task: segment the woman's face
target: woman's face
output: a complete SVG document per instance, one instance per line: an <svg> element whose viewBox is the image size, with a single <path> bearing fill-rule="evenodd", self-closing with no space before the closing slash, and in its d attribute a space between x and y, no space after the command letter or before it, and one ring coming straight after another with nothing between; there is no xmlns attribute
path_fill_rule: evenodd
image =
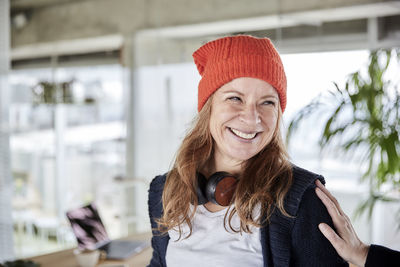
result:
<svg viewBox="0 0 400 267"><path fill-rule="evenodd" d="M242 77L233 80L223 86L215 92L212 101L210 123L210 131L216 145L215 148L214 156L225 160L242 161L248 160L262 150L271 140L277 126L279 101L278 95L274 88L268 83L259 79L246 77Z"/></svg>

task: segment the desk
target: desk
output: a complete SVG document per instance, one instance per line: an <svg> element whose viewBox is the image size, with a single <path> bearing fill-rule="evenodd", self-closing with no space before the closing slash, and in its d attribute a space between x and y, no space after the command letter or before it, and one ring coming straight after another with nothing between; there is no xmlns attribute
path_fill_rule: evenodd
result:
<svg viewBox="0 0 400 267"><path fill-rule="evenodd" d="M41 265L41 267L79 267L77 262L73 253L73 249L69 249L40 256L29 258L29 259ZM119 261L111 260L102 261L101 264L105 263L109 264L114 263L123 263L130 267L144 267L148 265L150 261L152 254L152 250L150 246L138 254L131 257L123 261ZM145 233L143 234L139 234L133 235L127 238L121 240L151 240L151 233Z"/></svg>

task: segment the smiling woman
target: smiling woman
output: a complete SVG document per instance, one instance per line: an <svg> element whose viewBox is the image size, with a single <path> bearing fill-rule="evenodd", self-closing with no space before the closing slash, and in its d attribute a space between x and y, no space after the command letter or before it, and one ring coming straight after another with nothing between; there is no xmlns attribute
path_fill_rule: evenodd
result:
<svg viewBox="0 0 400 267"><path fill-rule="evenodd" d="M329 214L313 190L316 178L324 181L322 177L295 166L289 162L280 131L281 118L286 106L286 76L278 53L269 39L241 35L214 40L200 47L193 55L196 66L202 78L198 88L198 116L192 129L183 140L172 169L167 174L156 177L151 183L149 193L149 211L153 232L153 256L149 266L347 266L318 229L318 223L324 222L333 227Z"/></svg>
<svg viewBox="0 0 400 267"><path fill-rule="evenodd" d="M210 131L216 144L214 153L214 157L218 157L217 162L222 162L231 161L240 168L241 162L254 156L270 142L275 131L278 126L278 95L275 89L265 81L253 78L246 77L242 77L233 80L226 84L216 91L212 99L212 103L210 123Z"/></svg>

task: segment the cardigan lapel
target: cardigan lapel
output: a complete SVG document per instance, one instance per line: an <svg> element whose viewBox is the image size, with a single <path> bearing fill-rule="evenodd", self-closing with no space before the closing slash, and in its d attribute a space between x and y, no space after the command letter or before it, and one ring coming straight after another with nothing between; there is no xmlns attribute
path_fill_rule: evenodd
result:
<svg viewBox="0 0 400 267"><path fill-rule="evenodd" d="M269 239L265 239L269 242L269 246L271 254L269 258L272 260L272 264L268 265L268 267L287 267L290 265L291 257L291 250L292 238L291 233L302 197L306 189L313 184L316 179L320 179L323 184L325 184L324 178L293 165L293 183L286 196L284 202L285 209L292 217L288 217L282 214L279 209L275 207L270 219L269 226Z"/></svg>
<svg viewBox="0 0 400 267"><path fill-rule="evenodd" d="M261 235L261 242L263 258L264 265L262 266L267 267L273 267L271 255L270 246L269 232L269 228L268 223L267 225L263 227L260 229Z"/></svg>

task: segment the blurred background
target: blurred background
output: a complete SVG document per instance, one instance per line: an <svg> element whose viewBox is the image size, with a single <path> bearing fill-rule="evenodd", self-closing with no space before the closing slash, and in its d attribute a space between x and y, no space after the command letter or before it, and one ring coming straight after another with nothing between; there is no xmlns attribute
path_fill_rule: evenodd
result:
<svg viewBox="0 0 400 267"><path fill-rule="evenodd" d="M288 79L288 102L284 117L284 129L299 111L317 96L335 89L334 82L342 89L351 73L368 68L370 50L400 48L400 2L377 0L334 0L326 1L304 0L201 0L0 0L0 261L43 254L76 246L76 242L65 216L66 211L95 201L111 238L151 231L147 211L147 189L152 178L169 170L180 142L196 113L198 74L191 58L192 52L207 41L226 35L245 34L271 38L281 55ZM362 240L400 249L399 190L392 190L391 197L397 201L378 201L370 217L365 212L356 220L353 215L362 201L367 199L374 185L360 180L365 171L364 159L350 152L345 155L333 149L321 153L318 141L327 117L321 114L304 120L290 140L289 151L293 162L301 167L323 174L330 189L350 216ZM391 83L392 92L399 92L400 67L394 49L391 62L383 79ZM394 171L391 182L400 184L400 167ZM400 154L398 143L394 142L395 162ZM399 122L398 112L393 123Z"/></svg>

